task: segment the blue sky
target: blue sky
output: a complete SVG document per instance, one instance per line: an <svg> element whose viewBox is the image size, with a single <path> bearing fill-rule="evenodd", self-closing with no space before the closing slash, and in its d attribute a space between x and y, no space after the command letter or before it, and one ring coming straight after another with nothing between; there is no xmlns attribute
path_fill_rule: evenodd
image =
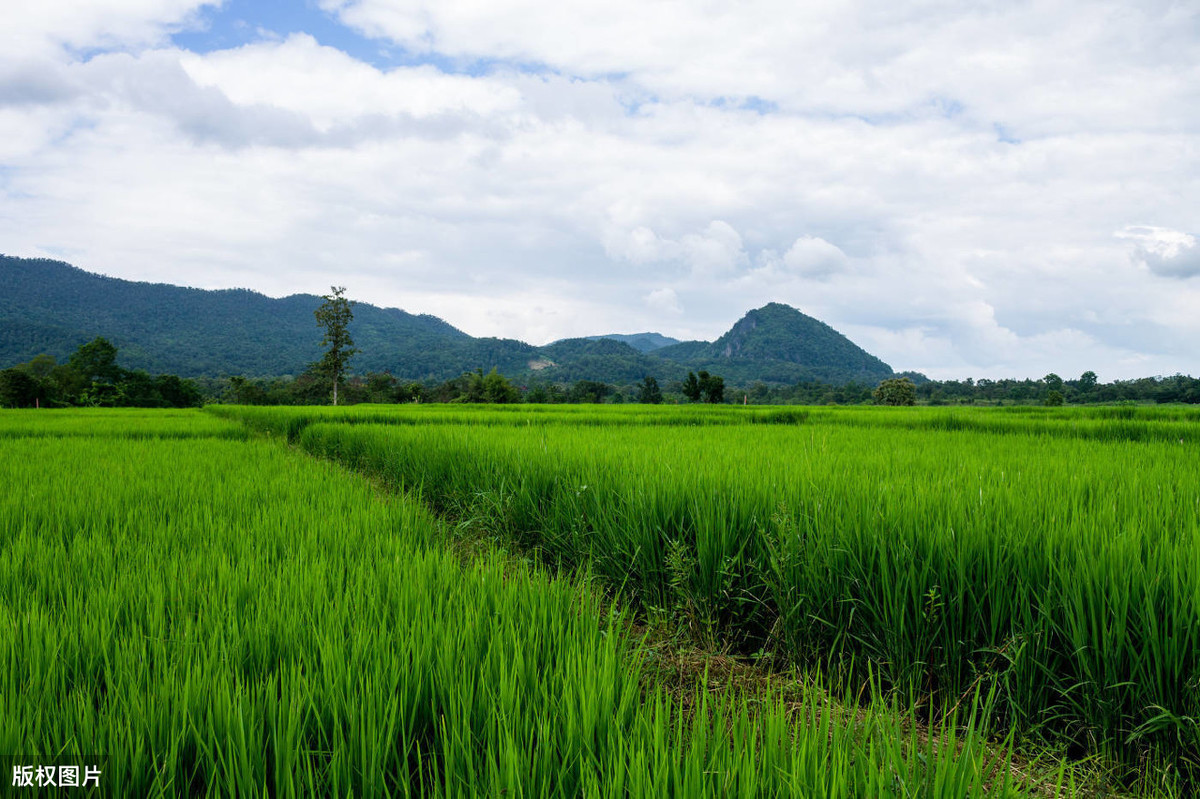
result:
<svg viewBox="0 0 1200 799"><path fill-rule="evenodd" d="M324 45L340 49L356 58L382 68L395 66L394 57L404 55L400 48L388 48L370 40L340 23L336 15L322 10L312 0L226 0L220 7L206 6L198 12L199 19L189 22L187 29L173 33L170 40L177 46L198 53L205 53L237 47L266 38L281 38L293 33L307 33Z"/></svg>
<svg viewBox="0 0 1200 799"><path fill-rule="evenodd" d="M373 38L342 22L336 12L324 10L313 0L225 0L219 5L204 6L184 28L171 33L170 40L175 46L200 54L229 49L266 40L279 40L294 34L304 34L312 37L323 46L335 48L358 60L383 70L424 65L430 65L445 73L478 76L505 67L534 75L549 70L545 65L469 56L448 57L435 51L412 50L383 38Z"/></svg>
<svg viewBox="0 0 1200 799"><path fill-rule="evenodd" d="M171 42L178 47L201 54L238 47L264 40L282 39L292 34L301 33L311 36L324 46L336 48L359 60L381 69L429 63L445 71L471 71L475 64L457 64L433 54L415 55L400 46L369 38L340 22L336 14L322 10L314 0L226 0L219 6L207 6L198 11L198 19L189 22L186 29L171 33Z"/></svg>
<svg viewBox="0 0 1200 799"><path fill-rule="evenodd" d="M714 338L753 306L786 302L834 326L894 367L947 377L1099 373L1102 379L1200 371L1200 107L1200 15L1189 3L1066 0L1062 3L898 4L884 0L803 3L761 0L716 6L677 0L567 0L549 5L510 0L322 0L318 3L184 0L47 0L10 10L0 36L0 252L63 258L93 272L209 288L248 287L276 296L346 285L355 299L441 316L467 332L544 342L565 336L653 330L681 338Z"/></svg>

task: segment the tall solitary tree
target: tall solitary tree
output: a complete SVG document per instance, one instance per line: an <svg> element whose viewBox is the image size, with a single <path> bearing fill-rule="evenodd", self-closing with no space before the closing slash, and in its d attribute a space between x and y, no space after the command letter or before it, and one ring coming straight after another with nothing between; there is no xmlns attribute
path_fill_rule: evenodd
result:
<svg viewBox="0 0 1200 799"><path fill-rule="evenodd" d="M338 385L345 373L349 359L358 352L348 332L348 326L353 317L352 308L353 302L344 297L345 287L332 286L330 295L322 295L324 302L314 313L318 325L325 330L322 345L328 348L321 360L317 365L320 372L331 380L333 385L332 396L334 406L338 405Z"/></svg>

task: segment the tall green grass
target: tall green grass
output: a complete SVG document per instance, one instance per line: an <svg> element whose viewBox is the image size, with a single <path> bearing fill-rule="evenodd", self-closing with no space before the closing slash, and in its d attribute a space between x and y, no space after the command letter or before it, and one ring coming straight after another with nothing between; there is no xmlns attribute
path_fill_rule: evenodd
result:
<svg viewBox="0 0 1200 799"><path fill-rule="evenodd" d="M418 425L432 423L495 426L562 424L583 427L638 425L673 427L759 424L778 425L811 424L1090 439L1104 441L1152 441L1200 443L1200 410L1177 406L1093 406L1062 408L1012 406L999 408L961 407L957 408L829 407L812 408L721 405L448 405L426 404L386 405L367 404L335 407L208 406L210 414L244 423L253 429L295 441L306 426L319 423Z"/></svg>
<svg viewBox="0 0 1200 799"><path fill-rule="evenodd" d="M320 424L303 431L303 447L421 493L440 510L481 523L566 566L586 566L648 610L681 614L701 633L750 653L764 646L797 663L817 663L856 680L869 662L893 688L946 707L983 685L996 690L1000 717L1024 730L1037 730L1090 751L1108 752L1141 770L1151 762L1194 774L1200 752L1200 463L1191 444L816 424L791 427L501 427L480 431L455 424L404 427Z"/></svg>
<svg viewBox="0 0 1200 799"><path fill-rule="evenodd" d="M214 405L207 408L209 412L222 418L239 420L254 430L295 440L307 425L325 422L360 424L419 425L431 423L451 423L475 426L497 426L563 424L586 427L635 425L654 426L694 426L760 424L800 424L808 418L809 410L796 408L762 408L721 405L660 406L644 405L595 406L591 405L446 405L424 404L389 405L362 404L351 406L329 407L278 407Z"/></svg>
<svg viewBox="0 0 1200 799"><path fill-rule="evenodd" d="M131 439L212 438L244 439L247 435L245 426L232 419L222 419L199 410L187 409L170 410L127 408L97 408L84 411L76 409L0 409L0 438L55 437L118 437Z"/></svg>
<svg viewBox="0 0 1200 799"><path fill-rule="evenodd" d="M648 653L623 619L583 586L490 554L466 565L444 551L437 523L421 506L401 496L386 497L331 464L304 459L270 442L209 438L132 440L120 429L115 436L11 437L0 442L0 625L0 753L27 763L100 756L103 796L715 796L1017 796L1002 748L984 745L978 716L934 720L927 736L905 709L876 701L854 719L815 693L806 702L774 691L744 693L706 681L671 692L649 678ZM79 412L103 430L110 418Z"/></svg>
<svg viewBox="0 0 1200 799"><path fill-rule="evenodd" d="M1130 406L1054 408L1042 407L966 408L897 408L867 407L813 409L810 419L817 423L924 430L1029 435L1059 438L1081 438L1105 441L1160 441L1200 443L1200 411L1187 407L1136 407Z"/></svg>

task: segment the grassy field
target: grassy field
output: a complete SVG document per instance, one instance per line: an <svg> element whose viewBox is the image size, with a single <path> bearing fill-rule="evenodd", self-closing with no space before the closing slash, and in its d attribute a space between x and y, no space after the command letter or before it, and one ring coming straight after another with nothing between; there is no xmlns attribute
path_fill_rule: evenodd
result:
<svg viewBox="0 0 1200 799"><path fill-rule="evenodd" d="M293 443L308 425L323 422L350 424L421 425L433 423L491 427L497 426L562 424L579 427L642 425L647 426L713 426L759 424L795 424L805 420L811 411L801 408L745 408L733 406L655 406L633 405L605 406L569 405L452 405L418 404L399 406L364 404L344 407L294 407L210 406L209 412L222 418L238 421L257 431L286 438Z"/></svg>
<svg viewBox="0 0 1200 799"><path fill-rule="evenodd" d="M157 440L203 438L246 439L247 428L235 420L222 419L196 410L170 410L127 408L97 408L84 411L58 410L6 409L0 412L0 438L67 437L91 437Z"/></svg>
<svg viewBox="0 0 1200 799"><path fill-rule="evenodd" d="M564 577L484 546L463 557L436 516L405 492L383 492L336 464L307 458L266 437L246 438L237 425L201 413L0 412L0 530L0 621L10 633L0 637L0 753L7 763L95 762L103 768L100 795L123 796L1003 796L1024 794L1004 747L985 740L978 690L969 691L958 712L926 715L898 695L828 695L817 684L767 680L751 685L698 671L692 679L663 681L671 653L638 634L632 611L613 605L584 573L589 568L611 585L622 558L636 578L625 590L643 606L667 602L723 636L743 622L756 638L766 629L762 612L714 593L710 609L699 555L681 548L685 527L666 536L665 572L625 543L602 559L599 532L584 547L564 523L537 540L547 550L561 538L563 555L587 567ZM672 437L797 432L779 425L613 423L584 428L564 419L538 426L514 413L508 425L432 424L438 412L422 410L431 425L315 425L301 433L306 446L365 468L368 460L348 458L355 441L374 447L391 480L436 495L432 479L466 451L465 431L493 447L489 462L519 484L527 472L572 488L582 511L599 490L544 470L549 452L566 452L567 436L602 435L578 455L580 466L618 463L593 457L619 433L670 444ZM448 488L437 504L507 501L508 489L480 480L473 501ZM424 471L407 474L397 465L408 451L417 455ZM638 476L642 461L625 465L625 476L645 481L662 472ZM718 565L716 578L741 587L744 581ZM623 474L605 471L615 489Z"/></svg>
<svg viewBox="0 0 1200 799"><path fill-rule="evenodd" d="M1018 406L998 408L890 408L866 406L830 409L813 409L812 421L837 424L942 431L971 431L996 434L1018 433L1023 435L1091 439L1103 441L1155 441L1200 443L1200 410L1190 406L1091 406L1064 408Z"/></svg>
<svg viewBox="0 0 1200 799"><path fill-rule="evenodd" d="M264 429L285 430L306 449L415 492L441 513L476 524L555 565L589 569L642 614L681 618L701 637L742 654L812 668L851 685L870 669L886 686L921 706L952 707L981 687L995 693L994 718L1036 739L1116 759L1132 774L1196 775L1200 744L1200 460L1195 457L1199 416L1189 409L812 409L772 425L736 425L743 408L686 408L688 423L655 424L673 409L602 408L448 411L426 408L374 409L356 425L337 423L358 410L305 411L300 428L292 409L225 410ZM721 424L700 423L706 412Z"/></svg>

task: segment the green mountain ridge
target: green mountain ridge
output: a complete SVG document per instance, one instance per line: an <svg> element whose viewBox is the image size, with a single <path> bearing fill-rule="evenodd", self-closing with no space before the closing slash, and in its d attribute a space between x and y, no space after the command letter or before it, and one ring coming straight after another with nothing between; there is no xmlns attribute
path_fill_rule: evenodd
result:
<svg viewBox="0 0 1200 799"><path fill-rule="evenodd" d="M642 353L647 353L675 344L681 343L679 340L656 332L645 332L632 334L609 334L585 337L586 339L594 341L603 339L617 341L625 343Z"/></svg>
<svg viewBox="0 0 1200 799"><path fill-rule="evenodd" d="M56 260L0 257L0 369L48 353L62 361L81 344L102 335L119 347L121 364L127 368L192 377L297 375L321 356L320 332L312 315L322 298L304 293L276 299L247 289L207 290L124 280L90 273ZM350 364L354 373L388 372L403 380L442 381L475 369L495 369L522 382L572 382L583 379L629 385L650 374L665 382L682 379L689 370L707 369L734 384L762 382L785 384L814 379L834 383L877 381L892 374L891 369L825 324L777 302L750 312L715 342L679 342L657 333L619 334L560 340L540 348L514 339L475 338L437 317L357 302L350 331L360 352Z"/></svg>
<svg viewBox="0 0 1200 799"><path fill-rule="evenodd" d="M663 358L689 363L712 372L732 377L735 381L760 380L769 383L792 383L809 380L836 383L856 382L871 383L893 376L892 367L863 350L830 326L781 303L770 303L746 314L725 334L713 342L685 342L657 350L655 354Z"/></svg>

